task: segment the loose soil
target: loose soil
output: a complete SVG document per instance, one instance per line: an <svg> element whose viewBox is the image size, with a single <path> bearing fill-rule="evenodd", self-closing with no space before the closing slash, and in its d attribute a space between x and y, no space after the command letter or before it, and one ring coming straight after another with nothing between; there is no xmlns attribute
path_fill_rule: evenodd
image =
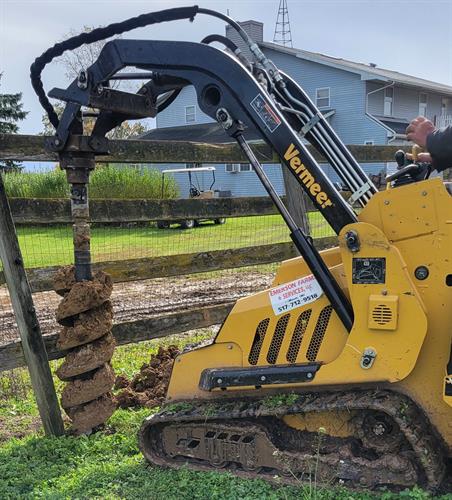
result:
<svg viewBox="0 0 452 500"><path fill-rule="evenodd" d="M114 324L148 318L162 314L235 301L240 298L254 293L267 287L272 283L273 273L265 274L253 271L243 271L239 273L229 271L218 277L199 278L195 276L157 279L114 284L111 300L113 306ZM35 293L33 297L43 335L58 333L61 328L55 321L55 312L61 299L54 291ZM0 289L0 345L13 341L19 337L7 289L4 284Z"/></svg>
<svg viewBox="0 0 452 500"><path fill-rule="evenodd" d="M56 313L56 319L61 324L66 324L71 327L73 322L72 317L79 314L100 306L109 299L112 292L113 285L111 277L100 271L93 276L93 281L86 281L75 283L69 291L64 296L57 308Z"/></svg>
<svg viewBox="0 0 452 500"><path fill-rule="evenodd" d="M61 399L61 404L63 408L67 408L79 405L95 399L112 389L115 381L115 374L110 364L106 363L104 365L90 373L87 378L79 378L69 382L63 389Z"/></svg>
<svg viewBox="0 0 452 500"><path fill-rule="evenodd" d="M63 363L56 371L56 375L62 380L68 380L74 377L91 371L101 366L110 361L113 355L115 344L114 336L110 333L103 337L85 345L73 349L67 354Z"/></svg>
<svg viewBox="0 0 452 500"><path fill-rule="evenodd" d="M60 350L65 350L79 346L95 340L107 334L112 329L112 318L113 316L112 305L110 301L106 301L100 306L92 309L86 312L80 313L74 321L74 327L64 327L60 332L57 345Z"/></svg>
<svg viewBox="0 0 452 500"><path fill-rule="evenodd" d="M133 407L152 407L161 405L165 399L174 360L180 352L176 346L170 346L167 348L160 347L157 353L152 355L149 364L144 364L137 375L136 374L130 382L126 377L122 376L117 377L115 385L115 389L122 389L116 396L118 406L122 408Z"/></svg>
<svg viewBox="0 0 452 500"><path fill-rule="evenodd" d="M65 409L66 412L72 421L71 430L76 434L81 434L89 432L97 426L107 421L108 419L114 412L117 407L115 399L112 393L107 393L94 400L81 406L78 406Z"/></svg>

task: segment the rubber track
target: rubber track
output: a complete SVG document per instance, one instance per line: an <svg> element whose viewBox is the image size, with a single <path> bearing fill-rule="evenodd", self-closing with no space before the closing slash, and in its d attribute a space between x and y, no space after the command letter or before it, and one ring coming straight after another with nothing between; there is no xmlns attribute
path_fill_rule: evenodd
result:
<svg viewBox="0 0 452 500"><path fill-rule="evenodd" d="M281 401L288 400L291 404L283 404L275 408L269 406L265 399L246 398L242 399L201 400L193 400L168 404L158 413L147 418L143 423L139 433L139 447L148 461L155 464L175 468L179 468L182 464L166 456L158 439L153 439L151 447L149 438L153 433L153 427L177 423L205 423L211 420L224 420L226 424L230 424L232 419L255 419L258 424L260 417L281 417L285 415L313 412L371 410L383 412L395 420L418 460L416 465L425 477L425 484L419 485L434 491L440 487L446 472L446 455L443 442L424 414L411 399L404 395L386 390L361 390L340 392L304 393L299 394L291 392L279 393L275 396ZM266 478L262 473L253 474L248 471L233 470L237 476ZM213 466L192 462L189 467L199 470L217 470ZM281 478L290 482L294 482L289 478Z"/></svg>

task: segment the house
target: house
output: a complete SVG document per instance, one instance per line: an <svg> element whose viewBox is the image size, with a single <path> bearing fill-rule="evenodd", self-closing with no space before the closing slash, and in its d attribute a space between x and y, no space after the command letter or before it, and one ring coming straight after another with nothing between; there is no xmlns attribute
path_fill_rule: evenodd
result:
<svg viewBox="0 0 452 500"><path fill-rule="evenodd" d="M262 51L281 69L297 81L327 118L345 144L381 145L388 144L406 144L405 130L410 120L419 115L432 119L439 127L452 123L452 87L379 67L373 63L365 64L303 50L285 47L263 40L263 24L253 20L240 23L259 45ZM199 109L193 87L186 87L171 106L158 115L156 129L146 134L143 138L174 140L176 137L207 142L230 142L230 138L226 136L212 120ZM233 196L256 196L266 194L248 164L217 165L217 187L224 191L230 191ZM266 171L280 193L285 192L280 165L267 165ZM395 164L362 164L363 169L370 174L376 174L393 169ZM225 34L247 53L247 48L233 29L228 26ZM339 180L330 165L323 165L333 182ZM187 194L185 183L181 180L182 196Z"/></svg>

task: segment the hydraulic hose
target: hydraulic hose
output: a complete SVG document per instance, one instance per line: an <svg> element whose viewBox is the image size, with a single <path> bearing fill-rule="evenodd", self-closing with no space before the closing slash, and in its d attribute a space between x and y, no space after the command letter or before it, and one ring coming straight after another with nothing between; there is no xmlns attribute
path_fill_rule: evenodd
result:
<svg viewBox="0 0 452 500"><path fill-rule="evenodd" d="M235 53L240 49L231 41L231 40L224 36L217 34L212 34L205 37L205 38L201 40L201 43L205 44L209 44L214 42L218 42L221 43L231 51Z"/></svg>
<svg viewBox="0 0 452 500"><path fill-rule="evenodd" d="M49 48L33 62L30 68L30 76L32 85L41 105L48 115L50 123L57 129L59 123L59 119L44 90L41 75L45 66L68 50L73 50L84 44L88 44L130 31L134 29L164 22L186 19L193 21L195 16L199 13L219 18L233 27L244 40L256 56L265 57L255 43L238 23L229 17L213 10L201 8L196 6L175 8L144 14L116 23L74 36ZM223 44L227 40L224 36L220 38ZM231 42L234 48L239 49Z"/></svg>
<svg viewBox="0 0 452 500"><path fill-rule="evenodd" d="M73 50L83 45L106 39L137 28L159 23L190 18L191 22L199 11L198 6L191 7L174 8L151 13L144 14L118 23L111 24L105 27L98 28L88 33L82 33L57 44L47 50L35 60L30 69L30 74L32 85L37 95L42 106L47 113L51 124L56 128L58 127L59 119L52 105L46 95L43 86L41 78L41 74L46 65L48 64L55 58L62 55L66 50Z"/></svg>

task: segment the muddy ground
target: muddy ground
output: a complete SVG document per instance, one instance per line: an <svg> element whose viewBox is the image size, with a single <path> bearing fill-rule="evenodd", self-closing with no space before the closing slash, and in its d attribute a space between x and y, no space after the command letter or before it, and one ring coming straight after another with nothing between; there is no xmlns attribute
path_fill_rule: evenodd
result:
<svg viewBox="0 0 452 500"><path fill-rule="evenodd" d="M137 320L172 312L233 301L256 292L270 285L273 278L273 273L265 274L253 271L245 271L236 273L224 273L220 277L200 278L195 276L175 278L164 278L114 284L112 299L115 323L120 323ZM54 291L37 293L33 295L43 335L54 333L58 331L58 326L55 320L55 311L61 299ZM19 337L6 286L0 286L0 345L5 344Z"/></svg>

